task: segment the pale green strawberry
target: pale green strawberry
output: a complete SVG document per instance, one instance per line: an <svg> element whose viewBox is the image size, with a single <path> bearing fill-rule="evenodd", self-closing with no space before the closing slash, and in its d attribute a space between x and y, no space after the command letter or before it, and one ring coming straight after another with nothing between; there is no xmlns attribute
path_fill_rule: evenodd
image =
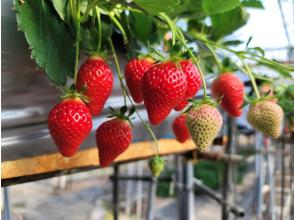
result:
<svg viewBox="0 0 294 220"><path fill-rule="evenodd" d="M197 147L202 151L205 151L209 145L213 142L214 138L216 137L222 126L223 122L222 116L216 108L210 105L206 104L201 104L203 105L193 107L188 111L187 116L186 123L192 138Z"/></svg>
<svg viewBox="0 0 294 220"><path fill-rule="evenodd" d="M149 166L153 175L153 176L158 177L164 169L165 165L165 163L164 159L163 159L159 156L156 156L152 157L149 161Z"/></svg>
<svg viewBox="0 0 294 220"><path fill-rule="evenodd" d="M265 101L261 101L251 105L248 112L247 117L247 119L251 126L252 126L263 133L267 136L274 138L278 138L281 134L283 118L284 114L282 108L277 104L273 102L266 100Z"/></svg>

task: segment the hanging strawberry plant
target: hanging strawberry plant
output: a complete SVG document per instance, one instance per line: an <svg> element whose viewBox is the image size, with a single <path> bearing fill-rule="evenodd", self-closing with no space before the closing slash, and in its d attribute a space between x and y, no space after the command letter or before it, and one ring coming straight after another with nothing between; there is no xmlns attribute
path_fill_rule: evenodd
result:
<svg viewBox="0 0 294 220"><path fill-rule="evenodd" d="M144 103L150 123L154 125L162 123L168 116L172 110L181 111L185 116L174 123L173 128L179 141L184 142L190 135L199 149L204 150L210 145L222 127L223 119L217 108L219 104L232 117L240 117L244 104L251 104L248 119L252 126L274 139L280 135L283 112L278 104L270 102L271 97L267 95L261 96L255 78L273 81L252 71L251 64L265 66L279 73L279 78L291 78L294 68L266 58L263 50L258 47L250 47L250 37L243 50L237 50L232 46L243 44L238 39L228 41L224 38L247 23L248 18L247 7L263 8L262 2L254 0L196 0L141 0L125 1L69 0L65 1L53 0L28 0L22 1L14 0L18 26L24 33L31 50L32 57L40 68L44 69L48 78L61 92L61 102L50 111L48 122L50 134L63 156L72 156L89 134L92 127L91 115L98 117L111 93L114 82L113 71L117 74L123 99L120 110L110 109L111 119L103 123L97 130L96 137L99 150L100 164L107 167L114 159L128 148L132 139L132 121L135 116L139 118L154 141L156 156L150 160L149 164L154 175L158 176L164 167L164 162L158 155L158 143L150 125L143 120L134 103ZM250 77L255 96L245 96L244 86L241 80L231 72L239 70ZM123 75L117 57L115 48L125 49L125 56L130 59ZM203 74L212 73L220 74L212 85L212 98L209 94ZM87 55L89 59L78 69L80 55ZM203 91L203 97L197 100L193 98L201 87ZM108 63L112 59L117 69L112 71ZM269 114L262 114L263 109ZM265 126L264 121L270 121Z"/></svg>

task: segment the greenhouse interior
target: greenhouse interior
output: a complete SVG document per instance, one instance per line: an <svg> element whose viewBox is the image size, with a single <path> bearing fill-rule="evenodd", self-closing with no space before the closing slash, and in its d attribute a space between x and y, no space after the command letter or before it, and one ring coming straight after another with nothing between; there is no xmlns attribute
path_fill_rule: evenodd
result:
<svg viewBox="0 0 294 220"><path fill-rule="evenodd" d="M59 0L1 0L1 218L5 220L219 220L294 220L294 0L288 0Z"/></svg>

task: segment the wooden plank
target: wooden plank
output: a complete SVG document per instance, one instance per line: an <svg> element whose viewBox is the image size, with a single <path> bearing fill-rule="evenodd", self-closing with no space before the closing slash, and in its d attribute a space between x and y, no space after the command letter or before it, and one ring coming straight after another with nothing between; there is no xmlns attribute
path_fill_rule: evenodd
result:
<svg viewBox="0 0 294 220"><path fill-rule="evenodd" d="M83 168L95 167L99 166L98 152L96 147L88 149L79 151L75 156L68 158L63 157L58 153L27 158L17 160L13 161L6 161L1 163L1 177L2 181L15 178L45 174L48 176L48 174L56 172L58 173L67 172L67 174L69 170L75 169L79 170ZM129 148L114 161L117 162L125 162L133 160L137 160L150 157L155 154L155 146L150 142L139 142L131 144ZM182 144L172 139L163 139L158 141L159 145L159 154L163 155L180 153L190 151L195 149L194 143L190 140Z"/></svg>

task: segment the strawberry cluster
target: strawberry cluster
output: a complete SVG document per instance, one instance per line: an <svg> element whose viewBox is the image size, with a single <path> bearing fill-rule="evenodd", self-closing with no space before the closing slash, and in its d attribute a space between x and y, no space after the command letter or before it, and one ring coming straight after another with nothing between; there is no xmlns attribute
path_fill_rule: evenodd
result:
<svg viewBox="0 0 294 220"><path fill-rule="evenodd" d="M178 116L172 123L172 129L177 140L182 143L191 138L200 150L206 150L221 129L223 122L222 116L216 107L217 102L206 96L200 101L192 100L202 85L201 74L195 65L188 59L177 61L172 60L157 62L149 58L134 58L129 61L125 68L125 80L132 99L137 103L144 103L146 108L149 120L152 125L157 125L163 122L173 110L180 111L185 109L184 113ZM66 157L73 156L90 133L92 128L92 115L96 116L100 114L104 107L105 103L111 94L113 86L113 75L111 69L102 57L90 57L81 67L77 75L76 90L65 95L65 98L50 111L48 121L48 127L51 135L61 154ZM104 122L96 129L96 140L99 153L99 160L102 167L108 166L120 155L127 150L132 141L131 115L135 112L135 106L128 111L127 107L123 106L118 113L111 108L113 119ZM241 116L244 93L244 84L236 75L227 72L219 75L213 82L211 86L212 95L215 99L220 100L221 106L231 117ZM251 125L267 135L275 138L280 135L283 111L277 104L267 101L257 101L251 105L248 115L248 120ZM158 176L163 169L165 163L160 157L156 156L149 161L149 166L154 175Z"/></svg>
<svg viewBox="0 0 294 220"><path fill-rule="evenodd" d="M92 115L96 116L100 114L104 107L105 103L111 94L113 86L113 74L110 67L102 57L90 57L81 67L78 73L76 86L78 91L66 95L65 98L50 111L48 121L48 127L51 135L61 154L65 157L69 157L73 156L90 133L92 128ZM105 167L112 163L114 159L126 150L130 144L132 139L132 135L131 126L128 120L128 117L125 117L126 109L120 114L113 114L117 117L103 123L97 128L96 135L96 140L99 151L100 166ZM86 96L86 99L81 98Z"/></svg>
<svg viewBox="0 0 294 220"><path fill-rule="evenodd" d="M177 63L170 61L156 63L152 63L146 59L133 59L126 65L125 73L126 83L135 102L140 103L144 101L150 123L156 126L166 119L170 112L174 109L179 111L185 108L188 103L187 99L192 97L197 93L201 86L201 79L198 71L190 60L184 60Z"/></svg>

